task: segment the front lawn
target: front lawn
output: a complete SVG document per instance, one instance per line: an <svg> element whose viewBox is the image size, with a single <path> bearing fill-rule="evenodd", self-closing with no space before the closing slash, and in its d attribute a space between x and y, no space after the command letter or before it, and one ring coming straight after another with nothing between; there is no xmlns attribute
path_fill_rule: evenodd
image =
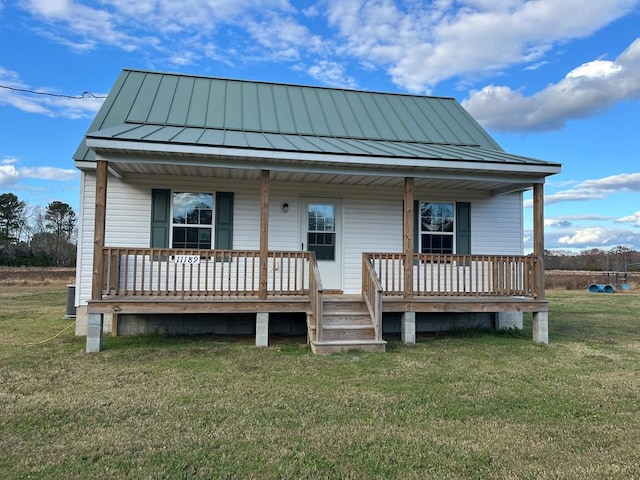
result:
<svg viewBox="0 0 640 480"><path fill-rule="evenodd" d="M253 347L253 339L230 340L219 337L105 337L103 353L85 355L83 338L74 337L72 328L45 342L70 324L64 316L65 290L24 286L0 289L0 478L204 478L293 478L507 479L512 478L613 479L640 478L640 293L595 294L565 291L550 291L550 345L532 344L530 316L522 333L470 332L421 338L414 347L391 341L385 354L352 353L318 357L300 340L281 341L265 350Z"/></svg>

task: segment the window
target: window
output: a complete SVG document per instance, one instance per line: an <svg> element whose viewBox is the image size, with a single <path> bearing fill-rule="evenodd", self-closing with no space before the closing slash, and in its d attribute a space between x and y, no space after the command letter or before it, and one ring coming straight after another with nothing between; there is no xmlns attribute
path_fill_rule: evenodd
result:
<svg viewBox="0 0 640 480"><path fill-rule="evenodd" d="M335 260L335 238L336 234L335 227L335 205L330 203L310 203L308 206L308 219L307 242L309 251L314 251L318 260Z"/></svg>
<svg viewBox="0 0 640 480"><path fill-rule="evenodd" d="M213 221L213 195L206 193L197 193L175 192L173 198L172 243L172 248L203 249L210 249L212 245Z"/></svg>
<svg viewBox="0 0 640 480"><path fill-rule="evenodd" d="M420 202L420 220L419 224L420 234L420 252L434 254L454 254L454 203L444 202Z"/></svg>

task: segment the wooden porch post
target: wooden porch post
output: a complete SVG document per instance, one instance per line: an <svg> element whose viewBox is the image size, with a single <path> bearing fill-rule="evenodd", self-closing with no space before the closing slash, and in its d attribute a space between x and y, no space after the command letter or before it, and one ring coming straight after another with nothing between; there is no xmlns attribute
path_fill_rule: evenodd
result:
<svg viewBox="0 0 640 480"><path fill-rule="evenodd" d="M544 208L543 187L542 183L533 184L533 205L534 247L534 254L538 260L538 267L536 272L538 293L538 300L545 300L544 261ZM548 344L549 340L548 325L548 311L533 312L532 319L533 341L538 343Z"/></svg>
<svg viewBox="0 0 640 480"><path fill-rule="evenodd" d="M405 298L413 298L413 264L414 242L414 179L411 177L406 177L404 181L404 198L403 221L403 239L404 267L404 294Z"/></svg>
<svg viewBox="0 0 640 480"><path fill-rule="evenodd" d="M261 177L261 205L260 228L260 256L259 261L260 265L259 278L259 298L264 301L267 297L268 256L268 234L269 212L269 194L270 172L263 169Z"/></svg>
<svg viewBox="0 0 640 480"><path fill-rule="evenodd" d="M91 296L92 300L99 300L101 297L103 270L104 270L103 251L105 244L106 199L107 195L107 169L108 165L106 161L97 161L96 172L96 188L95 211L94 236L93 261L92 284L92 291Z"/></svg>
<svg viewBox="0 0 640 480"><path fill-rule="evenodd" d="M544 265L544 187L542 183L537 183L533 185L533 224L534 236L533 253L538 259L537 277L538 299L544 300L545 296Z"/></svg>

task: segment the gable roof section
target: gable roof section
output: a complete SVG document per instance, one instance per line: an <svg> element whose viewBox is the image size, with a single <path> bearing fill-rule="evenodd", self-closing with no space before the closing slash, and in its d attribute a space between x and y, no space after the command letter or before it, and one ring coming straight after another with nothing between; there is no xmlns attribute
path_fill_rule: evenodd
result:
<svg viewBox="0 0 640 480"><path fill-rule="evenodd" d="M506 153L454 99L246 81L132 70L123 70L74 156L75 160L94 160L94 154L86 145L87 141L103 148L142 149L141 144L153 146L152 151L166 147L172 151L187 153L210 147L222 155L227 149L237 157L239 151L256 150L273 154L290 153L386 158L424 159L557 166L550 163Z"/></svg>

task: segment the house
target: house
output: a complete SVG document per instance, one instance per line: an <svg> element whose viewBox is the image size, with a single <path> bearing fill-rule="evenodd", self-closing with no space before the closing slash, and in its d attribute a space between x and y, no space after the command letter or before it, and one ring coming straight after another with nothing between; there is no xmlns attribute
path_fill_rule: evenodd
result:
<svg viewBox="0 0 640 480"><path fill-rule="evenodd" d="M522 312L533 312L534 342L547 342L548 309L543 283L543 185L546 177L559 172L561 165L506 153L454 99L223 79L179 74L123 70L73 157L82 176L76 290L77 334L87 336L87 351L100 351L103 333L241 331L255 334L257 346L268 345L269 335L284 317L299 318L315 353L353 349L384 351L383 329L394 322L405 342L415 342L416 329L434 328L430 318L449 325L458 318L489 318L497 328L522 325ZM534 252L523 256L523 192L533 188Z"/></svg>

